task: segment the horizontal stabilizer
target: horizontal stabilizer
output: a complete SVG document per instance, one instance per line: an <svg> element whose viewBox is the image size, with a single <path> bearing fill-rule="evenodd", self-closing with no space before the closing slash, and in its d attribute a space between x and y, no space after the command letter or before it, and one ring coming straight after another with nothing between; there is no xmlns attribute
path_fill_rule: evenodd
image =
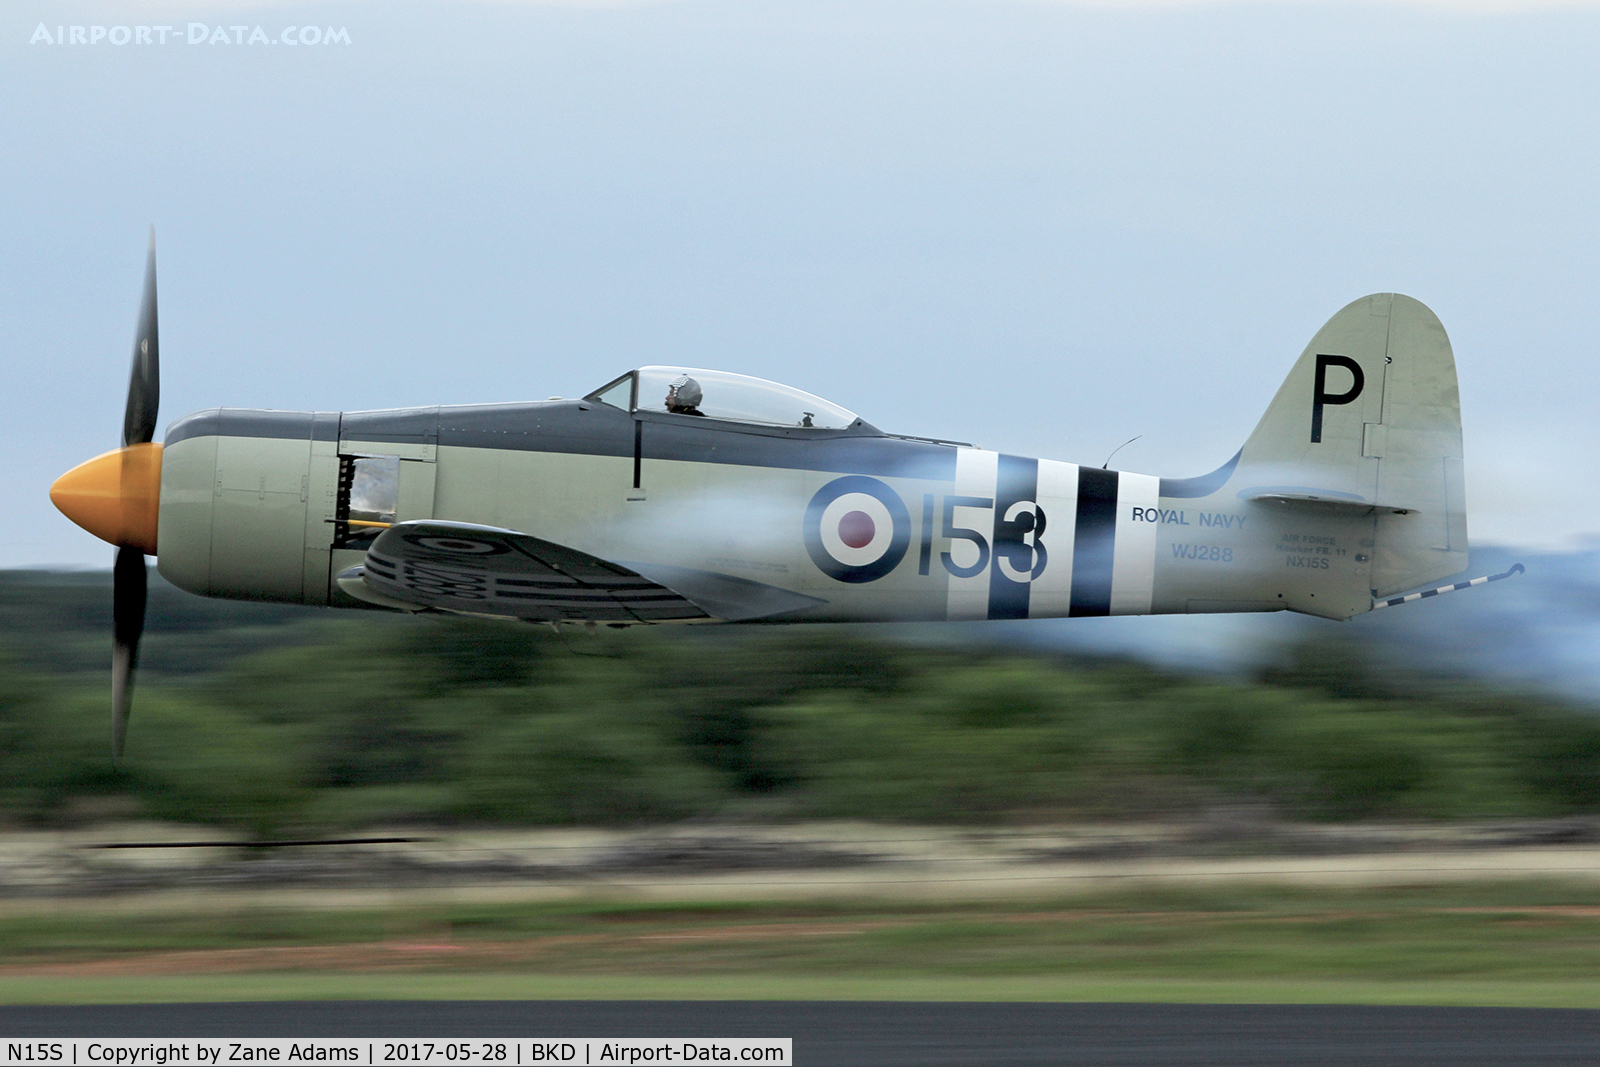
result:
<svg viewBox="0 0 1600 1067"><path fill-rule="evenodd" d="M1239 498L1255 503L1271 504L1283 507L1362 514L1386 514L1405 515L1413 513L1417 509L1369 501L1350 494L1297 487L1262 487L1239 491Z"/></svg>

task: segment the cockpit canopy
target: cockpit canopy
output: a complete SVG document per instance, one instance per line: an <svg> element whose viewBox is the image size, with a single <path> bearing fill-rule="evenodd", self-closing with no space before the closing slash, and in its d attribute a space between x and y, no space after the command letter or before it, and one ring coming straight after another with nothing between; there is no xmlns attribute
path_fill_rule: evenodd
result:
<svg viewBox="0 0 1600 1067"><path fill-rule="evenodd" d="M660 412L777 427L844 429L859 421L853 412L804 391L755 377L714 370L648 365L621 377L590 394L587 399L630 411Z"/></svg>

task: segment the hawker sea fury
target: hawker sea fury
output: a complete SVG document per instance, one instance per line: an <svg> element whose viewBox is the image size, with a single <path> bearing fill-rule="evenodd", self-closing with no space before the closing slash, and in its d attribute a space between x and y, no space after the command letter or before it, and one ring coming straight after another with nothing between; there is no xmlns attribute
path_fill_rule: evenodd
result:
<svg viewBox="0 0 1600 1067"><path fill-rule="evenodd" d="M1459 405L1452 349L1438 318L1413 298L1383 293L1343 308L1314 337L1241 450L1209 475L1173 479L1000 453L964 444L888 433L839 406L794 388L723 371L649 365L619 376L578 400L346 412L210 409L183 417L153 444L158 394L158 337L152 240L121 449L78 466L56 482L51 499L77 524L116 546L115 742L120 751L145 597L145 554L178 587L201 595L334 606L462 613L555 623L780 622L955 620L1290 610L1339 620L1405 599L1396 595L1460 572L1468 560Z"/></svg>

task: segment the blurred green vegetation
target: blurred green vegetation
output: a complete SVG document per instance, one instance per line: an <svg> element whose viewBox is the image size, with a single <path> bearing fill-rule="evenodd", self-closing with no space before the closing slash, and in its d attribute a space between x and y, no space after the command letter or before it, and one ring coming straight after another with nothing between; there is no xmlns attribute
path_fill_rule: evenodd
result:
<svg viewBox="0 0 1600 1067"><path fill-rule="evenodd" d="M1253 681L1187 676L1124 661L885 638L873 627L661 628L592 634L494 622L333 613L201 600L158 586L125 763L113 767L108 752L109 598L103 575L0 574L0 819L56 824L110 809L162 818L233 826L262 837L386 822L614 825L695 817L840 818L984 823L1046 819L1169 816L1245 801L1300 819L1537 817L1600 812L1600 718L1589 708L1452 681L1369 671L1361 648L1334 630Z"/></svg>

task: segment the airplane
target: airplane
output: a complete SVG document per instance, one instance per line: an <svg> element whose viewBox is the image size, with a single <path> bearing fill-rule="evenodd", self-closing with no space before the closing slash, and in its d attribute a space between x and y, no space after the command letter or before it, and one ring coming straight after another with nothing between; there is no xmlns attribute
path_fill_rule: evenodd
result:
<svg viewBox="0 0 1600 1067"><path fill-rule="evenodd" d="M773 623L953 620L1290 611L1336 620L1508 576L1522 569L1405 594L1464 570L1468 548L1458 387L1451 344L1437 316L1414 298L1381 292L1347 304L1312 339L1242 448L1211 473L1169 478L990 451L966 443L886 432L836 403L771 381L712 369L642 366L577 399L345 412L212 408L181 417L155 442L159 379L155 246L152 228L120 448L82 464L55 481L50 498L77 525L117 547L114 574L113 753L122 754L146 598L147 555L172 585L205 596L340 607L490 616L556 624Z"/></svg>

